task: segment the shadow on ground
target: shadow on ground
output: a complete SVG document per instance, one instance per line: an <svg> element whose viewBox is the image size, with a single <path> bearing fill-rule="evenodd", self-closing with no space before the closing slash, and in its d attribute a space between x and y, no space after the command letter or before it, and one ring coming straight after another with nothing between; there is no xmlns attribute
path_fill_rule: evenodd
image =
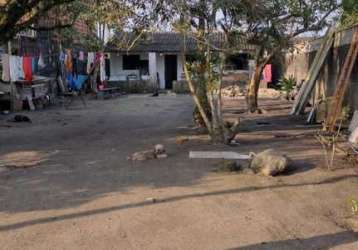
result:
<svg viewBox="0 0 358 250"><path fill-rule="evenodd" d="M330 249L334 247L341 246L346 244L353 243L358 241L358 234L349 231L345 231L339 233L316 236L306 239L293 239L280 241L270 242L263 242L258 244L246 246L235 248L229 250L271 250L275 249L286 250L291 250L314 249Z"/></svg>
<svg viewBox="0 0 358 250"><path fill-rule="evenodd" d="M186 195L169 197L158 200L158 202L154 203L151 201L145 201L136 203L126 204L110 207L67 214L25 221L13 224L5 225L0 225L0 232L5 231L14 230L36 225L67 220L74 219L117 211L141 207L148 206L154 206L166 203L176 202L189 199L210 197L211 196L216 196L232 194L246 193L251 192L255 192L268 189L271 190L285 188L294 188L306 186L315 186L331 184L336 183L350 179L358 179L358 175L349 175L343 176L330 178L317 182L312 182L293 184L280 184L269 186L254 186L237 189L232 189L212 192L204 193L195 193Z"/></svg>
<svg viewBox="0 0 358 250"><path fill-rule="evenodd" d="M168 159L138 163L127 162L126 157L131 153L149 148L158 143L162 143L182 132L175 128L189 125L192 121L192 102L190 96L165 96L155 99L144 96L134 97L106 102L96 101L90 104L90 108L63 111L58 115L56 110L50 112L30 113L35 123L26 128L19 128L0 130L0 141L7 141L0 150L0 154L25 150L48 152L52 155L44 164L28 169L0 172L0 212L13 213L75 207L115 192L126 193L130 188L143 186L151 188L181 187L194 185L210 172L213 166L206 160L192 161L188 158L188 150L233 150L227 147L215 145L197 146L190 145L178 146L173 143L166 145L169 155ZM306 151L313 145L296 138L295 143L291 143L290 138L268 139L257 137L252 140L245 141L234 150L240 153L257 152L272 147L278 150L296 153L301 151L301 156L294 157L298 168L295 173L311 170L320 155ZM146 205L139 203L110 208L97 211L90 211L83 214L64 215L63 219ZM19 225L27 225L50 222L62 218L57 217L20 223ZM263 187L250 187L227 191L232 193L254 191ZM287 129L292 127L292 121L279 123L272 131L278 130L283 126ZM21 226L2 226L0 230L21 227ZM173 201L190 197L174 197L167 200ZM193 197L197 197L216 194L194 194ZM276 121L277 117L266 118ZM283 122L288 116L281 116Z"/></svg>

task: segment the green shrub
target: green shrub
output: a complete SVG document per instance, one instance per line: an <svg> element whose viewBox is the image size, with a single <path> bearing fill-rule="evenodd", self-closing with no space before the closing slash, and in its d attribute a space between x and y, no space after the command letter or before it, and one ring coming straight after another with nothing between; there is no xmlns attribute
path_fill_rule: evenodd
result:
<svg viewBox="0 0 358 250"><path fill-rule="evenodd" d="M286 93L286 99L289 100L293 91L295 88L297 83L295 78L292 76L288 77L290 78L282 78L279 82L279 84L280 90Z"/></svg>

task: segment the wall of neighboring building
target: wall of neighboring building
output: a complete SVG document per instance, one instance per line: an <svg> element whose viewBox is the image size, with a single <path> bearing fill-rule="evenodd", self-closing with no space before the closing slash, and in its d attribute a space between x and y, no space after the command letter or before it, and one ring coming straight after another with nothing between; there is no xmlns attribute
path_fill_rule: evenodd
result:
<svg viewBox="0 0 358 250"><path fill-rule="evenodd" d="M316 86L312 94L312 99L325 99L334 95L340 71L348 52L352 38L353 32L352 30L346 30L338 33L336 36L334 46L329 52L318 77ZM307 77L309 70L312 65L318 49L319 49L321 40L316 40L309 43L309 47L305 50L299 53L288 53L286 56L286 67L285 76L287 77L293 75L299 83ZM356 60L350 79L349 86L345 98L344 105L349 107L354 110L358 110L358 60Z"/></svg>
<svg viewBox="0 0 358 250"><path fill-rule="evenodd" d="M318 91L316 91L316 95L320 95L324 94L328 97L333 96L337 85L338 79L340 73L340 69L345 61L350 45L344 45L331 50L320 73L318 81L320 87ZM355 110L358 110L358 60L356 60L353 68L345 98L344 105L350 107ZM313 55L311 55L311 62L313 59Z"/></svg>
<svg viewBox="0 0 358 250"><path fill-rule="evenodd" d="M299 46L289 53L288 52L285 56L285 77L288 78L292 76L298 81L296 82L301 82L305 80L306 77L309 70L309 55L305 49L301 46Z"/></svg>

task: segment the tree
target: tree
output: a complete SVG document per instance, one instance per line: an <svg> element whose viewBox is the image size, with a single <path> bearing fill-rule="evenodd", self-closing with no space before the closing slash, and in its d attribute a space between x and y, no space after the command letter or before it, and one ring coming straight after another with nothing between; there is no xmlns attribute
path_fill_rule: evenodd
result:
<svg viewBox="0 0 358 250"><path fill-rule="evenodd" d="M342 22L344 26L349 26L356 25L358 22L358 2L355 0L343 0L342 5L343 5L343 9Z"/></svg>
<svg viewBox="0 0 358 250"><path fill-rule="evenodd" d="M198 0L182 1L184 0L177 0L173 1L160 1L161 5L157 6L160 19L161 22L166 21L170 22L175 30L183 35L183 48L182 55L184 63L184 72L197 110L214 143L230 143L236 134L238 129L239 121L232 123L225 122L222 113L222 103L221 94L223 71L224 66L227 56L238 51L240 43L230 42L231 41L237 41L238 34L232 28L231 21L225 14L221 18L222 11L225 6L225 1L211 0L210 1ZM188 40L195 43L197 48L195 52L187 50L186 45ZM240 1L246 4L250 1Z"/></svg>
<svg viewBox="0 0 358 250"><path fill-rule="evenodd" d="M250 112L255 112L258 108L258 92L262 73L266 64L272 59L274 55L281 52L289 47L291 39L309 31L316 31L323 30L328 24L327 20L340 6L340 0L317 0L313 1L309 0L262 0L252 1L250 8L244 15L242 11L238 11L240 7L240 1L230 0L223 0L226 4L227 9L225 10L234 22L238 30L247 37L249 43L256 45L257 49L255 55L256 67L249 84L247 97L248 107Z"/></svg>
<svg viewBox="0 0 358 250"><path fill-rule="evenodd" d="M0 44L3 44L12 39L18 33L31 27L35 23L43 16L56 6L59 6L73 2L75 0L24 0L20 1L16 0L5 0L0 3ZM67 26L71 23L65 24L56 24L56 27L63 26ZM50 29L55 27L45 27L43 28ZM43 27L37 27L40 29Z"/></svg>

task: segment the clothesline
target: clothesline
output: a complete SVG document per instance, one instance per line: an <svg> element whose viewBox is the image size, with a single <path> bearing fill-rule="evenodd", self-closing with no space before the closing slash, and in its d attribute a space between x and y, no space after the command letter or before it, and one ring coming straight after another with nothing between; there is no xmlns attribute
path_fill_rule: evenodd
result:
<svg viewBox="0 0 358 250"><path fill-rule="evenodd" d="M3 68L2 75L2 80L6 82L19 80L25 79L31 84L33 73L37 72L39 68L45 68L44 56L41 53L39 57L23 56L19 56L4 54L1 55ZM106 81L105 61L105 57L103 52L87 52L87 62L86 73L89 74L93 69L93 65L99 65L100 71L100 78L101 82ZM73 75L74 71L74 59L79 59L83 62L85 62L85 52L79 50L79 56L76 58L74 58L71 50L67 50L66 54L62 52L57 53L59 62L64 64L65 70L66 75L70 74Z"/></svg>

